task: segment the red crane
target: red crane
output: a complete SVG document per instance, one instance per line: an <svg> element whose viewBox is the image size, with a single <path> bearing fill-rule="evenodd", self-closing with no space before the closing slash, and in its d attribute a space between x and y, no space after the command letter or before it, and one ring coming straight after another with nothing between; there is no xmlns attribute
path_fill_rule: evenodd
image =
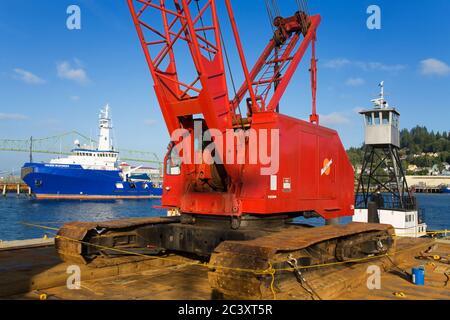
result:
<svg viewBox="0 0 450 320"><path fill-rule="evenodd" d="M209 215L225 215L238 217L246 214L267 215L286 213L299 215L305 212L315 212L327 219L352 215L354 199L353 170L336 132L319 126L319 118L316 112L316 70L315 45L317 29L321 20L319 15L311 16L299 11L289 18L276 17L273 23L275 33L250 71L248 67L230 1L225 0L226 7L245 79L233 98L229 96L224 54L216 1L137 1L129 0L128 4L153 78L156 95L170 134L181 128L193 133L195 119L202 119L205 129L217 129L225 135L230 130L278 130L281 138L279 171L272 175L255 174L265 165L260 163L242 165L226 161L226 153L237 154L236 145L225 145L215 149L223 170L214 165L194 164L193 158L181 167L181 174L165 176L163 206L170 208L178 208L182 212ZM310 44L312 46L311 79L313 102L312 114L309 123L279 114L280 101ZM246 118L237 111L244 100L247 108ZM193 72L189 73L183 67L192 60ZM173 153L170 149L166 163L170 163ZM324 166L330 166L326 174L320 174Z"/></svg>
<svg viewBox="0 0 450 320"><path fill-rule="evenodd" d="M168 251L179 251L210 257L210 262L218 267L210 272L211 285L225 295L243 283L255 283L254 274L231 276L226 268L255 269L269 265L289 266L286 255L309 265L326 261L344 261L370 255L385 254L392 244L392 227L364 224L350 224L344 227L331 226L309 229L291 224L296 217L321 217L328 220L354 214L354 172L337 132L320 126L316 108L317 69L315 51L317 32L321 19L319 15L310 16L302 4L292 16L286 17L276 14L272 20L273 35L253 67L249 69L230 0L224 0L227 14L244 79L240 87L236 88L229 61L230 46L225 46L216 0L128 0L129 8L153 79L156 96L172 140L165 161L163 207L179 213L181 217L119 221L91 224L76 223L63 226L57 244L60 255L67 260L89 262L99 256L112 253L104 248L125 248L153 254ZM280 114L281 99L310 45L312 49L311 67L312 111L309 122ZM75 245L67 240L68 235L82 241ZM260 38L259 29L254 25L255 38ZM246 107L246 114L242 113L242 104Z"/></svg>

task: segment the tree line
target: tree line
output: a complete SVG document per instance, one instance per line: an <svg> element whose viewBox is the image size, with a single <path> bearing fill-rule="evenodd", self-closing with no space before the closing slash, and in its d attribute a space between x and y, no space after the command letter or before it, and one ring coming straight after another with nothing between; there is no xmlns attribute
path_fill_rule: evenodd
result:
<svg viewBox="0 0 450 320"><path fill-rule="evenodd" d="M417 126L411 130L405 129L401 130L400 134L401 148L401 152L400 153L404 162L405 168L407 168L410 164L415 165L421 168L431 167L436 164L439 166L444 162L450 163L450 132L440 132L430 131L424 126ZM350 159L354 166L361 165L363 160L364 154L363 147L357 148L352 147L347 151ZM437 153L437 157L433 156Z"/></svg>

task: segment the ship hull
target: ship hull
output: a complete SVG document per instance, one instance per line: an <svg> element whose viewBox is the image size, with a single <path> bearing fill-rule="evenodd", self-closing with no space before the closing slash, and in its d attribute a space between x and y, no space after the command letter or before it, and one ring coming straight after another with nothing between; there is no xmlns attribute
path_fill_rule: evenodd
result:
<svg viewBox="0 0 450 320"><path fill-rule="evenodd" d="M65 165L26 163L22 169L22 179L31 189L33 195L38 199L83 199L92 200L125 199L142 199L159 198L162 194L162 189L153 186L151 182L143 181L135 182L127 181L123 181L118 170L106 171L108 170L96 170L84 169L79 165Z"/></svg>

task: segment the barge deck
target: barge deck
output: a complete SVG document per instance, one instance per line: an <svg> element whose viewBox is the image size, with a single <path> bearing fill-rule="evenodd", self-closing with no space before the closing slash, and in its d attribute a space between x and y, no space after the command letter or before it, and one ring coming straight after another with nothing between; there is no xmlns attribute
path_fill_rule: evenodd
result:
<svg viewBox="0 0 450 320"><path fill-rule="evenodd" d="M0 250L0 299L102 300L208 300L216 298L210 287L208 280L208 269L197 260L172 254L160 259L137 257L123 257L110 260L98 260L94 266L81 266L81 288L77 290L69 290L66 285L69 276L67 272L68 266L59 259L50 241L43 243L20 242ZM275 298L279 300L309 300L313 299L336 300L435 300L450 299L450 242L428 239L398 238L395 256L369 261L363 263L329 266L303 271L303 275L316 294L313 295L291 276L294 280L279 286L275 280ZM403 272L421 265L426 269L426 286L417 286L411 283L408 275ZM381 289L369 290L367 284L369 275L368 268L375 265L381 270ZM442 260L419 260L415 257L431 248L430 252Z"/></svg>

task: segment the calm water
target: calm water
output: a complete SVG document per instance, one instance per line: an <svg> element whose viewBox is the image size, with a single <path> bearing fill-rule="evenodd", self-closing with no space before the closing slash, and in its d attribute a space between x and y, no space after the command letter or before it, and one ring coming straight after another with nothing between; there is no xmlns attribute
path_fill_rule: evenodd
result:
<svg viewBox="0 0 450 320"><path fill-rule="evenodd" d="M18 240L36 238L41 238L46 232L50 236L54 235L51 231L25 226L23 222L58 228L65 223L73 221L101 221L131 217L148 217L166 215L165 210L155 209L151 207L161 204L160 200L138 200L96 201L37 200L28 198L24 196L18 198L14 195L11 195L6 198L0 198L0 240Z"/></svg>
<svg viewBox="0 0 450 320"><path fill-rule="evenodd" d="M52 232L37 228L25 226L24 222L48 226L57 228L68 222L75 221L100 221L130 217L141 217L164 216L166 212L160 209L154 209L153 206L160 205L160 200L141 200L131 201L127 200L109 201L72 201L36 200L23 197L18 198L12 195L5 198L0 198L0 240L17 240L43 237L45 233L52 237ZM425 210L425 219L430 229L437 230L450 229L450 195L418 195L419 206ZM311 219L306 222L317 226L322 224L321 219ZM352 219L346 218L342 222L348 222Z"/></svg>

